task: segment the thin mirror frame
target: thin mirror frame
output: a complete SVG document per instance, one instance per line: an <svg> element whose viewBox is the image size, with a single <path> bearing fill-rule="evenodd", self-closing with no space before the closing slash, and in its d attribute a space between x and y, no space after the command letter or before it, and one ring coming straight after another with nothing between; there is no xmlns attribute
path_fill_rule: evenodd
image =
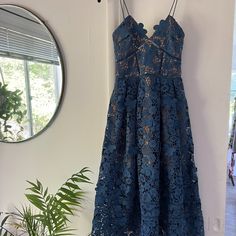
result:
<svg viewBox="0 0 236 236"><path fill-rule="evenodd" d="M58 103L53 114L51 118L48 122L43 129L38 132L30 137L23 140L10 142L6 141L0 139L0 142L3 143L10 144L14 144L23 143L31 140L34 139L40 135L44 132L52 125L56 118L58 116L61 109L65 94L66 84L66 78L64 58L61 47L57 38L48 23L45 22L34 10L30 10L27 8L20 5L12 4L0 4L0 7L12 7L17 8L26 12L32 17L34 17L48 33L54 42L56 46L58 52L60 65L61 71L61 83L62 83L60 96L59 97Z"/></svg>

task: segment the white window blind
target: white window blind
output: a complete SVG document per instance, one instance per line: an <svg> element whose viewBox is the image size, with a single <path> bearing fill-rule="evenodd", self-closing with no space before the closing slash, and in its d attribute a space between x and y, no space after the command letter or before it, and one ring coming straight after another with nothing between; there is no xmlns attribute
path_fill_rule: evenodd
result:
<svg viewBox="0 0 236 236"><path fill-rule="evenodd" d="M30 15L26 17L19 15L20 13L11 12L6 9L0 9L0 56L2 56L32 61L37 61L45 63L55 64L59 64L59 58L57 48L50 34L46 28L37 22L37 20Z"/></svg>

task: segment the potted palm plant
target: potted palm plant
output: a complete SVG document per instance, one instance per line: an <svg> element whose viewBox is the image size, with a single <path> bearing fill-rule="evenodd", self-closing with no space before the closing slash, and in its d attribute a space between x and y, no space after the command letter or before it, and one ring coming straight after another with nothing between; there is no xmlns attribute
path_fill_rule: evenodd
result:
<svg viewBox="0 0 236 236"><path fill-rule="evenodd" d="M16 236L20 235L37 236L54 236L73 235L73 230L70 226L70 219L81 206L82 202L85 198L85 191L81 189L80 183L91 183L87 173L91 171L86 167L77 173L72 175L58 190L55 194L49 194L48 188L44 188L41 182L37 179L35 182L27 181L29 186L25 195L30 203L28 206L23 206L21 210L17 209L13 212L2 212L5 216L0 224L0 236Z"/></svg>

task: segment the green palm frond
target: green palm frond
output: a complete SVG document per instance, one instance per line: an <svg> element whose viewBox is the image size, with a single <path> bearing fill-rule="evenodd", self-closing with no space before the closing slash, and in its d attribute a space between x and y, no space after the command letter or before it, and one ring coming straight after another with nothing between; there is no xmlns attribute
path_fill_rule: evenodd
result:
<svg viewBox="0 0 236 236"><path fill-rule="evenodd" d="M80 184L91 184L91 182L87 175L90 171L87 167L77 173L72 175L58 190L55 195L48 192L48 188L45 189L40 181L36 179L36 182L27 181L30 186L27 189L26 197L29 201L38 211L37 213L34 213L31 207L22 207L21 211L17 209L17 211L15 214L16 222L14 223L14 227L24 233L24 232L31 236L66 236L73 235L74 230L68 226L70 216L73 216L78 208L82 206L82 202L85 198L85 191L81 188ZM1 234L4 230L0 231L0 236L15 236L12 234ZM3 222L2 220L3 226L8 219L8 218Z"/></svg>
<svg viewBox="0 0 236 236"><path fill-rule="evenodd" d="M7 213L7 214L3 219L1 222L0 227L0 236L14 236L13 233L11 233L6 227L5 229L5 225L9 217L11 217L11 215Z"/></svg>

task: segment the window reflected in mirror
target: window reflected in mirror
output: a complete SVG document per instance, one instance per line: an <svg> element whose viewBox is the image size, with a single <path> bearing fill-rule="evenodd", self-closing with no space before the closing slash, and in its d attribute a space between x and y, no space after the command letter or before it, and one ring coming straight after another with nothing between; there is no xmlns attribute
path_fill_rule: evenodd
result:
<svg viewBox="0 0 236 236"><path fill-rule="evenodd" d="M6 142L20 142L31 138L42 132L46 128L47 128L53 119L58 109L61 100L63 88L63 69L59 50L55 41L52 35L43 23L38 18L28 11L19 7L11 5L0 5L0 140Z"/></svg>

